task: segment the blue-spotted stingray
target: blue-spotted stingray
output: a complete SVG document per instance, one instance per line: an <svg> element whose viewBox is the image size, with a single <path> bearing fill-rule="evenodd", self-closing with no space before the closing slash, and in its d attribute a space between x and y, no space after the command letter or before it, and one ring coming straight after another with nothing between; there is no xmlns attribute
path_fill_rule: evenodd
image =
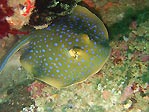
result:
<svg viewBox="0 0 149 112"><path fill-rule="evenodd" d="M10 51L2 61L0 67L1 72L6 63L12 55L20 49L24 49L20 57L20 61L22 66L29 72L33 74L35 78L57 88L65 87L85 80L89 76L98 72L107 60L109 56L110 52L110 47L108 44L108 34L106 29L102 21L94 14L84 7L80 6L76 6L71 14L64 17L62 17L55 22L51 23L47 28L39 30L32 31L29 35L20 37L22 38ZM24 44L28 44L24 46Z"/></svg>

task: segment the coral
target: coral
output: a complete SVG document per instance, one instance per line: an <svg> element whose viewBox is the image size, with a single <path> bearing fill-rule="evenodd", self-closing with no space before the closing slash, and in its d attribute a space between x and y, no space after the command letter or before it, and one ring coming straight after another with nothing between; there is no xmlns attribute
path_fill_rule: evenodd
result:
<svg viewBox="0 0 149 112"><path fill-rule="evenodd" d="M7 3L12 7L13 7L14 11L14 12L13 16L9 17L6 18L6 19L10 25L11 28L14 29L20 30L24 25L28 25L30 17L30 16L32 13L32 11L35 7L34 8L35 0L23 0L16 2L16 0L12 0Z"/></svg>
<svg viewBox="0 0 149 112"><path fill-rule="evenodd" d="M29 24L33 26L38 26L42 25L49 24L55 19L59 17L64 16L71 13L74 6L76 6L77 3L81 1L82 0L70 0L72 1L68 0L49 0L51 1L47 0L36 0L35 7L35 9L34 9L32 14L31 17Z"/></svg>
<svg viewBox="0 0 149 112"><path fill-rule="evenodd" d="M6 94L9 95L9 100L7 100L3 103L4 104L0 103L0 112L20 112L19 109L20 111L23 107L27 107L31 105L32 104L34 104L34 101L29 97L30 95L29 91L28 93L25 86L23 85L18 85L14 88L12 87L11 89L10 87ZM14 107L16 108L13 108Z"/></svg>
<svg viewBox="0 0 149 112"><path fill-rule="evenodd" d="M47 86L42 83L38 82L35 82L31 84L27 89L27 91L31 93L31 97L34 98L41 97L42 95L42 89Z"/></svg>
<svg viewBox="0 0 149 112"><path fill-rule="evenodd" d="M7 34L14 34L12 35L21 34L28 34L28 32L23 32L11 27L11 26L7 19L8 18L12 16L13 16L14 12L13 7L8 6L8 1L6 0L1 0L0 3L0 25L1 23L0 28L0 39L4 38L4 37L9 35Z"/></svg>
<svg viewBox="0 0 149 112"><path fill-rule="evenodd" d="M84 0L82 1L90 7L90 8L94 8L95 7L95 3L91 0Z"/></svg>
<svg viewBox="0 0 149 112"><path fill-rule="evenodd" d="M29 0L28 0L23 4L26 6L26 10L22 15L26 16L30 13L32 8L34 8L34 4Z"/></svg>
<svg viewBox="0 0 149 112"><path fill-rule="evenodd" d="M13 12L12 8L7 5L7 0L1 0L0 3L0 25L1 23L0 28L0 38L4 38L2 37L7 36L10 30L10 26L8 22L6 20L7 15L8 16L12 16L14 12Z"/></svg>

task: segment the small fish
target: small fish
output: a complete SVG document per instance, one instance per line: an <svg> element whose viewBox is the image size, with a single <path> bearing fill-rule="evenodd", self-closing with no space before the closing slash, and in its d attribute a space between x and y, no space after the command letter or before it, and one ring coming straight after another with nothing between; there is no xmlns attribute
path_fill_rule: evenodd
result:
<svg viewBox="0 0 149 112"><path fill-rule="evenodd" d="M108 58L110 53L110 48L108 44L108 34L106 28L102 22L99 18L84 7L80 6L76 6L71 14L61 18L55 22L49 25L49 27L45 29L33 31L30 35L22 37L26 38L18 44L11 51L6 57L4 63L6 63L12 54L24 44L29 41L29 44L24 47L24 51L20 58L21 65L29 72L33 74L35 78L57 88L65 87L85 80L89 76L99 71L104 64ZM5 65L1 63L0 72Z"/></svg>

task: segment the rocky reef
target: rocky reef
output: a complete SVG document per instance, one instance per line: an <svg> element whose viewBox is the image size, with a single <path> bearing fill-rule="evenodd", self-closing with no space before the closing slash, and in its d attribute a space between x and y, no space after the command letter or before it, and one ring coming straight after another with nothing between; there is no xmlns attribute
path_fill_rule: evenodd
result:
<svg viewBox="0 0 149 112"><path fill-rule="evenodd" d="M110 42L110 46L112 49L110 56L107 62L99 72L91 76L86 80L80 83L69 86L65 88L58 89L54 87L48 85L40 81L34 79L33 75L25 71L23 67L20 64L19 59L21 51L17 52L8 62L4 70L0 75L0 112L13 112L17 111L22 112L82 112L128 112L148 112L149 110L148 104L149 98L149 52L149 10L149 0L127 0L123 1L115 0L111 0L109 3L109 0L82 0L80 3L80 0L71 2L67 2L67 0L53 0L45 5L47 6L42 13L40 2L42 5L43 1L35 1L37 2L31 1L30 2L35 4L33 9L29 11L28 16L23 16L24 19L20 20L22 24L18 30L26 25L29 25L24 29L31 30L33 29L31 27L37 26L41 29L46 27L45 23L46 24L51 24L48 22L57 21L57 17L59 18L68 14L70 14L73 8L77 4L87 8L88 9L102 20L107 28L109 34ZM9 34L2 39L0 39L0 60L16 42L18 42L19 38ZM21 11L25 12L27 11L23 8L28 6L25 4L26 0L20 0L19 7L21 7ZM11 7L15 6L15 0L10 0L8 4ZM27 4L31 4L28 1ZM14 9L14 15L16 13ZM17 19L17 16L14 17Z"/></svg>

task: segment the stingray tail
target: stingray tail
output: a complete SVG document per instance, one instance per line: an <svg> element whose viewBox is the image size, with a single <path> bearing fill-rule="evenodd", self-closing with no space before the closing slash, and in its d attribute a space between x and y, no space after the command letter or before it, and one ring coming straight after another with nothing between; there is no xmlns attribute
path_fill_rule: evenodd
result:
<svg viewBox="0 0 149 112"><path fill-rule="evenodd" d="M0 73L1 73L7 63L11 56L19 50L21 46L22 46L28 42L29 42L30 38L31 37L26 37L24 38L23 38L15 44L14 45L8 52L4 57L3 59L2 57L2 61L0 63Z"/></svg>

